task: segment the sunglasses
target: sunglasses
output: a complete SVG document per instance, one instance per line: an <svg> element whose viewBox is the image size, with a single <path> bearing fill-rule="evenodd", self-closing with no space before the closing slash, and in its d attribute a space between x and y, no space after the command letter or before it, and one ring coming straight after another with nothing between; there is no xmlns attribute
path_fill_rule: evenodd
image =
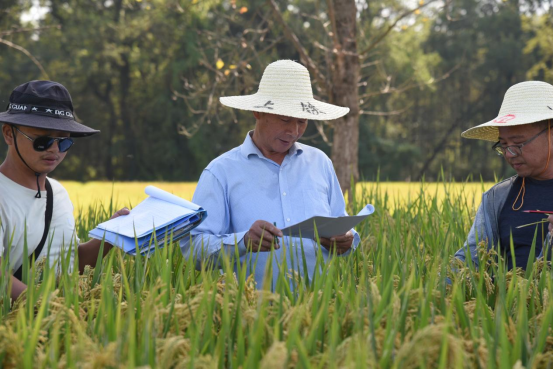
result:
<svg viewBox="0 0 553 369"><path fill-rule="evenodd" d="M33 143L33 147L35 151L40 152L46 151L48 149L57 141L58 143L58 147L60 152L65 153L70 149L74 142L72 138L68 137L58 137L40 136L33 139L26 134L15 127L16 130Z"/></svg>

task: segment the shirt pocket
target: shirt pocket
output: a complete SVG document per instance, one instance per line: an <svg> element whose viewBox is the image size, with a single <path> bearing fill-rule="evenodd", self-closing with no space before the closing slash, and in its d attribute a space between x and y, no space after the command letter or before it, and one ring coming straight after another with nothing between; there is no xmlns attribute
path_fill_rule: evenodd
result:
<svg viewBox="0 0 553 369"><path fill-rule="evenodd" d="M331 216L331 210L327 193L320 189L313 188L311 189L302 191L302 195L305 220L315 216Z"/></svg>

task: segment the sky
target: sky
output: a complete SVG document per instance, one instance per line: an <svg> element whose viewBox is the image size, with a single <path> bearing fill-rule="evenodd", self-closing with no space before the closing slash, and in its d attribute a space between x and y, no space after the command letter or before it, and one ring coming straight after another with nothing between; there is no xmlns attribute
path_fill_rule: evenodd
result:
<svg viewBox="0 0 553 369"><path fill-rule="evenodd" d="M33 23L39 20L45 16L49 9L48 7L42 6L40 5L39 0L33 0L32 2L33 4L29 11L25 12L21 15L21 21L24 23L29 23L27 22Z"/></svg>

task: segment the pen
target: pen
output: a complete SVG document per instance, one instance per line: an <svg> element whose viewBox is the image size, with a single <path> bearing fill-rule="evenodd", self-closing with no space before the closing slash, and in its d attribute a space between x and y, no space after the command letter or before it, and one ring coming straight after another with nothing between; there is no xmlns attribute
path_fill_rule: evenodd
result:
<svg viewBox="0 0 553 369"><path fill-rule="evenodd" d="M526 210L522 212L528 213L532 213L547 214L553 214L553 211L549 211L533 210Z"/></svg>
<svg viewBox="0 0 553 369"><path fill-rule="evenodd" d="M274 236L275 241L278 246L279 244L279 240L277 236ZM273 222L273 224L276 228L277 227L276 222Z"/></svg>

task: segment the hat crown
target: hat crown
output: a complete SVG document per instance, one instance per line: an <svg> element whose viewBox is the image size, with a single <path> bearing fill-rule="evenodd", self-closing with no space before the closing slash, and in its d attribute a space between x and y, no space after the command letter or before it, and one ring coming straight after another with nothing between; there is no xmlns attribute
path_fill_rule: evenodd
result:
<svg viewBox="0 0 553 369"><path fill-rule="evenodd" d="M545 82L537 81L526 81L514 85L507 90L499 112L499 117L505 116L510 114L514 115L523 114L550 114L553 110L553 85Z"/></svg>
<svg viewBox="0 0 553 369"><path fill-rule="evenodd" d="M307 101L313 99L313 95L309 71L303 65L291 60L280 60L272 63L267 66L260 81L258 92L258 96L265 96L269 98L277 97L281 99L304 99Z"/></svg>
<svg viewBox="0 0 553 369"><path fill-rule="evenodd" d="M73 106L71 97L67 89L59 83L51 81L37 80L27 82L15 88L11 93L9 101L14 104L36 105L54 108L60 108L67 109L73 112Z"/></svg>
<svg viewBox="0 0 553 369"><path fill-rule="evenodd" d="M259 85L258 91L254 95L238 96L220 96L220 102L226 106L242 110L267 113L303 119L316 120L331 120L339 118L349 113L349 108L327 103L314 99L311 81L308 70L302 65L291 60L279 60L268 65L265 69Z"/></svg>
<svg viewBox="0 0 553 369"><path fill-rule="evenodd" d="M462 137L469 138L480 139L494 142L498 140L499 136L499 127L503 127L530 124L543 121L553 120L553 85L545 82L537 81L527 81L516 84L509 88L505 94L498 116L495 119L471 128L462 133Z"/></svg>

